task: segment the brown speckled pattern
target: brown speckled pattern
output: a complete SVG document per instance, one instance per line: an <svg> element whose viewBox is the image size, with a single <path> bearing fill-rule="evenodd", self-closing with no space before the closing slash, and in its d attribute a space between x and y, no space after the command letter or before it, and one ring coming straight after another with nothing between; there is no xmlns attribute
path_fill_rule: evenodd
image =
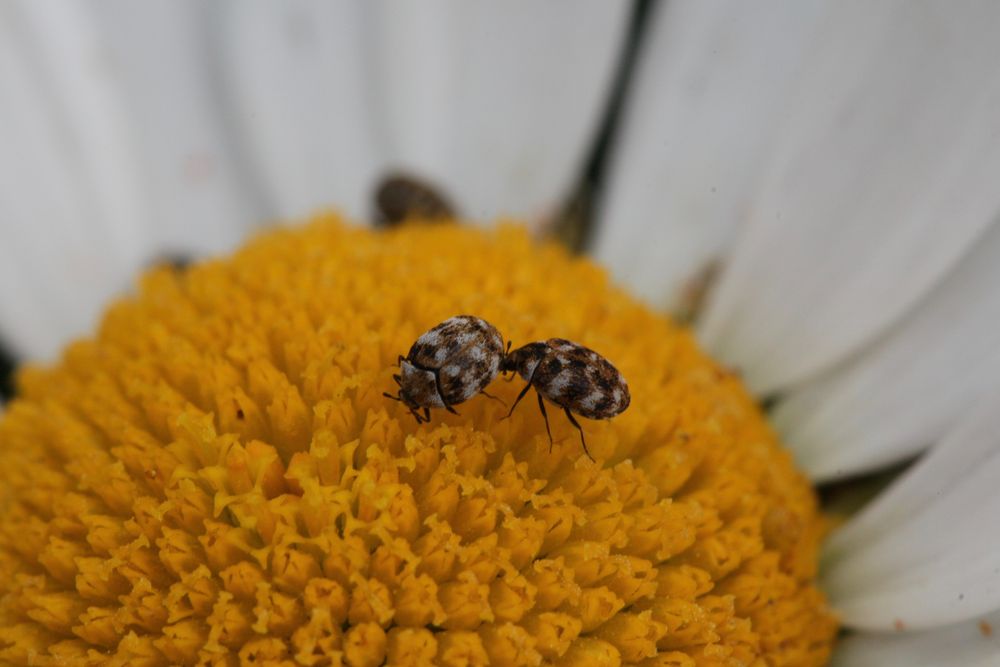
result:
<svg viewBox="0 0 1000 667"><path fill-rule="evenodd" d="M398 397L411 408L450 407L466 401L482 391L498 374L504 353L503 340L498 330L486 321L470 315L460 315L448 319L418 337L401 363L402 372ZM434 383L427 382L427 377L437 377Z"/></svg>
<svg viewBox="0 0 1000 667"><path fill-rule="evenodd" d="M630 403L630 395L626 380L614 366L598 353L583 346L564 339L553 338L543 342L531 343L511 352L504 362L503 371L516 371L546 399L559 406L590 419L604 419L612 417L624 411Z"/></svg>

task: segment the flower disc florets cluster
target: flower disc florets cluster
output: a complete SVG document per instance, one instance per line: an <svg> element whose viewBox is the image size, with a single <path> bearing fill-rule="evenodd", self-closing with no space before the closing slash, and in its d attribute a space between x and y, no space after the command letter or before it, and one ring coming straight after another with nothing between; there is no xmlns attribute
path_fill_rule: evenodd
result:
<svg viewBox="0 0 1000 667"><path fill-rule="evenodd" d="M71 345L58 365L21 372L18 395L0 422L0 655L4 664L115 665L643 665L651 667L820 665L826 661L837 626L814 582L817 546L823 528L809 484L795 469L736 376L710 361L685 332L610 286L603 272L553 246L536 246L514 226L485 233L449 225L409 227L385 233L349 228L330 215L298 230L270 232L228 259L147 274L136 296L113 305L94 338ZM516 345L559 335L601 351L629 378L633 405L613 421L582 422L595 463L584 457L576 429L550 410L555 446L551 452L537 405L527 401L506 421L504 406L481 395L461 405L459 417L439 411L423 426L381 393L393 389L394 362L423 330L459 312L475 314L497 325ZM496 380L489 389L510 404L522 383Z"/></svg>

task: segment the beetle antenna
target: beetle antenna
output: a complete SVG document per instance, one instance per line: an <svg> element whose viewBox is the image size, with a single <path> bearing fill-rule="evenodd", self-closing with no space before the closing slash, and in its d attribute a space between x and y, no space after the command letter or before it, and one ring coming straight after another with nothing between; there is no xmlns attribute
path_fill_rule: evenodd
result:
<svg viewBox="0 0 1000 667"><path fill-rule="evenodd" d="M383 392L383 396L402 403L402 399L397 395L393 395L386 392Z"/></svg>

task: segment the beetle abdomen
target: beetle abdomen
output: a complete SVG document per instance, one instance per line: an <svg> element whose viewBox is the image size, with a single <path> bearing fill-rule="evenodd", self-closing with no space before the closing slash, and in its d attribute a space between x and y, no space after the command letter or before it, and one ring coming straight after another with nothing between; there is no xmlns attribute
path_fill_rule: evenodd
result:
<svg viewBox="0 0 1000 667"><path fill-rule="evenodd" d="M483 390L497 375L503 355L503 340L498 330L486 321L469 315L460 315L448 319L421 335L412 345L406 358L407 362L417 368L427 371L434 380L434 403L429 398L418 404L422 407L446 407L464 402ZM404 376L403 393L411 393L407 387Z"/></svg>
<svg viewBox="0 0 1000 667"><path fill-rule="evenodd" d="M551 339L546 342L549 352L538 365L532 377L532 383L545 398L584 417L592 419L604 419L612 417L624 411L630 403L630 395L626 381L619 371L601 355L585 347L563 339Z"/></svg>

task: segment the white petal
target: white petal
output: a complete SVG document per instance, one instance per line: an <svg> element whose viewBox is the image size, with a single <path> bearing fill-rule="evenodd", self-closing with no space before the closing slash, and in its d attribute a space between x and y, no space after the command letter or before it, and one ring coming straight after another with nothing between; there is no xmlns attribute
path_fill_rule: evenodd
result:
<svg viewBox="0 0 1000 667"><path fill-rule="evenodd" d="M216 51L229 94L229 114L258 185L282 218L302 216L322 207L336 206L356 217L368 216L371 190L379 165L374 123L377 111L370 89L374 72L365 57L364 8L354 1L329 3L298 0L278 3L257 0L217 3L218 42Z"/></svg>
<svg viewBox="0 0 1000 667"><path fill-rule="evenodd" d="M994 175L1000 172L1000 133L994 131L1000 112L1000 78L994 75L1000 52L995 26L1000 25L1000 3L985 1L953 5L899 0L876 3L835 3L801 69L798 88L773 156L763 167L762 185L750 204L746 232L726 268L702 326L704 338L724 359L741 367L752 387L765 393L799 381L838 362L887 329L949 271L1000 209L1000 192Z"/></svg>
<svg viewBox="0 0 1000 667"><path fill-rule="evenodd" d="M69 336L89 329L102 302L112 293L128 287L130 274L142 260L142 237L133 221L142 214L142 200L131 143L119 130L125 113L103 66L98 35L90 16L77 4L26 1L5 3L0 10L0 142L3 146L0 163L0 334L19 354L49 358Z"/></svg>
<svg viewBox="0 0 1000 667"><path fill-rule="evenodd" d="M545 2L468 3L462 1L317 3L300 0L292 3L229 3L221 20L225 73L233 95L232 113L263 186L284 215L297 215L321 205L336 203L355 216L369 216L371 191L384 170L399 167L414 169L443 187L465 214L487 219L503 213L532 217L549 211L566 194L600 117L624 33L629 4L598 0Z"/></svg>
<svg viewBox="0 0 1000 667"><path fill-rule="evenodd" d="M0 163L0 335L22 356L50 359L69 337L90 331L103 305L115 294L128 289L137 270L152 259L171 253L196 254L228 250L242 238L249 223L265 216L231 149L213 70L208 61L212 41L205 18L207 5L190 0L133 3L116 0L88 3L23 0L3 4L0 43L0 142L4 147Z"/></svg>
<svg viewBox="0 0 1000 667"><path fill-rule="evenodd" d="M749 201L778 132L785 127L784 113L803 52L808 48L826 3L822 0L799 2L735 3L724 0L656 4L638 64L613 161L607 195L594 248L595 254L638 294L657 305L677 308L687 279L726 252L746 214Z"/></svg>
<svg viewBox="0 0 1000 667"><path fill-rule="evenodd" d="M192 0L152 0L138 4L129 0L100 0L89 5L97 18L108 55L107 65L125 99L141 162L149 206L142 218L154 246L160 252L200 254L229 251L245 236L249 227L272 216L273 209L247 163L226 104L227 88L217 61L217 26L212 22L215 4Z"/></svg>
<svg viewBox="0 0 1000 667"><path fill-rule="evenodd" d="M1000 636L993 629L1000 629L1000 613L994 613L983 618L969 620L955 625L918 633L880 634L865 634L850 636L837 644L830 667L994 667L1000 663Z"/></svg>
<svg viewBox="0 0 1000 667"><path fill-rule="evenodd" d="M906 628L925 629L969 619L1000 609L1000 532L995 530L1000 504L997 482L1000 477L1000 391L987 395L975 408L967 410L959 426L887 491L832 537L826 548L824 586L848 627L888 631L902 623Z"/></svg>
<svg viewBox="0 0 1000 667"><path fill-rule="evenodd" d="M988 389L1000 383L1000 340L997 336L1000 318L1000 223L996 224L947 279L932 292L919 307L889 333L847 365L824 378L803 385L775 409L774 420L800 464L814 479L825 480L881 466L910 457L942 436L962 409Z"/></svg>

